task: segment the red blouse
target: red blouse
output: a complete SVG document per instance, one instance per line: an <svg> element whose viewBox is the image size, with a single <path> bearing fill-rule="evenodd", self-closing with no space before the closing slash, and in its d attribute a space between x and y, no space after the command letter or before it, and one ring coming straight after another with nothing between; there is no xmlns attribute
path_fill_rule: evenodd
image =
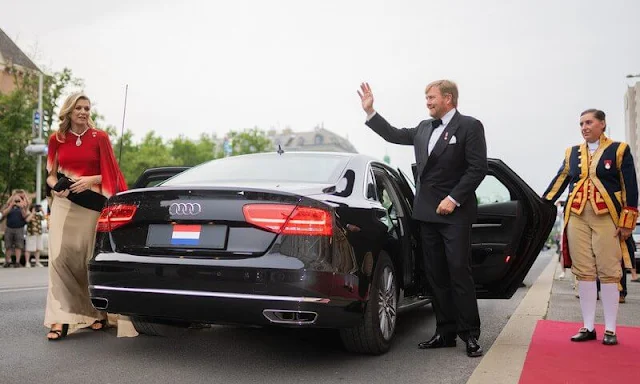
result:
<svg viewBox="0 0 640 384"><path fill-rule="evenodd" d="M101 193L108 198L117 193L127 189L125 178L119 168L107 133L99 129L90 128L80 139L83 143L79 146L76 145L77 136L68 131L63 142L58 141L55 131L49 138L48 149L47 169L50 173L56 161L58 166L57 171L72 179L82 176L102 175Z"/></svg>

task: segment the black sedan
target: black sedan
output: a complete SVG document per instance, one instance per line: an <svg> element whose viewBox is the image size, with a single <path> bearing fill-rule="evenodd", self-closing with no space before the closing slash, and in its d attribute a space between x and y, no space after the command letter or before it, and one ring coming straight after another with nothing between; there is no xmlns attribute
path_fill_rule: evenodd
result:
<svg viewBox="0 0 640 384"><path fill-rule="evenodd" d="M347 350L380 355L390 348L399 311L429 302L429 288L423 277L417 229L411 220L414 185L404 173L372 158L358 154L300 152L245 155L214 160L186 170L182 168L150 170L137 183L140 187L111 197L98 222L95 254L89 264L90 292L93 305L99 309L130 316L139 333L162 334L168 325L241 323L245 324L337 328ZM543 203L533 190L501 161L489 159L489 173L478 189L479 216L472 233L472 265L478 298L509 298L517 290L541 249L555 221L555 207Z"/></svg>

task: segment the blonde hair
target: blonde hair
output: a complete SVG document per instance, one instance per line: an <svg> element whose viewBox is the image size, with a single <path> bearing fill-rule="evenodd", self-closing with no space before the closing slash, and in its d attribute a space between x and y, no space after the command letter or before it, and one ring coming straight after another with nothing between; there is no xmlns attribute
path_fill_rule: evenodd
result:
<svg viewBox="0 0 640 384"><path fill-rule="evenodd" d="M60 118L60 123L58 131L56 133L56 139L60 142L64 142L66 134L71 128L71 115L76 105L79 100L86 100L91 103L90 99L85 94L81 92L76 92L67 97L60 110L59 116ZM95 124L91 118L91 116L88 117L87 125L91 128L95 128Z"/></svg>
<svg viewBox="0 0 640 384"><path fill-rule="evenodd" d="M458 95L459 95L457 86L455 82L448 80L438 80L430 83L426 86L425 93L429 91L432 87L437 87L443 96L447 94L452 95L452 102L453 106L457 108L458 100Z"/></svg>

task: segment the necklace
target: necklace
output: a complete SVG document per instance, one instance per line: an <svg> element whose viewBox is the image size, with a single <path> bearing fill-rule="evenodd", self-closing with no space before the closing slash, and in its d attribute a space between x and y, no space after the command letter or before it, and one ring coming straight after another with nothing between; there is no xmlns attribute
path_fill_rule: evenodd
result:
<svg viewBox="0 0 640 384"><path fill-rule="evenodd" d="M80 146L82 143L81 137L88 131L89 127L87 127L83 132L79 134L74 132L75 131L71 130L69 131L76 136L77 136L76 143L75 141L76 146Z"/></svg>

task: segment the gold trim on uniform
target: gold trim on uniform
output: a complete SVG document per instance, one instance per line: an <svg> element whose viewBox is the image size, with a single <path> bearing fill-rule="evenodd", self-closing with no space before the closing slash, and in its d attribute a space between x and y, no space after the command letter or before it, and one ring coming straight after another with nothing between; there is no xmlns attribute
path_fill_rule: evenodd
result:
<svg viewBox="0 0 640 384"><path fill-rule="evenodd" d="M638 211L633 210L628 208L624 208L621 212L620 218L618 222L618 227L634 230L636 224L638 216Z"/></svg>
<svg viewBox="0 0 640 384"><path fill-rule="evenodd" d="M553 186L549 192L545 197L545 199L550 200L554 200L555 196L559 193L561 187L568 176L569 166L569 161L572 148L568 148L565 152L565 159L562 171L560 175L557 178Z"/></svg>

